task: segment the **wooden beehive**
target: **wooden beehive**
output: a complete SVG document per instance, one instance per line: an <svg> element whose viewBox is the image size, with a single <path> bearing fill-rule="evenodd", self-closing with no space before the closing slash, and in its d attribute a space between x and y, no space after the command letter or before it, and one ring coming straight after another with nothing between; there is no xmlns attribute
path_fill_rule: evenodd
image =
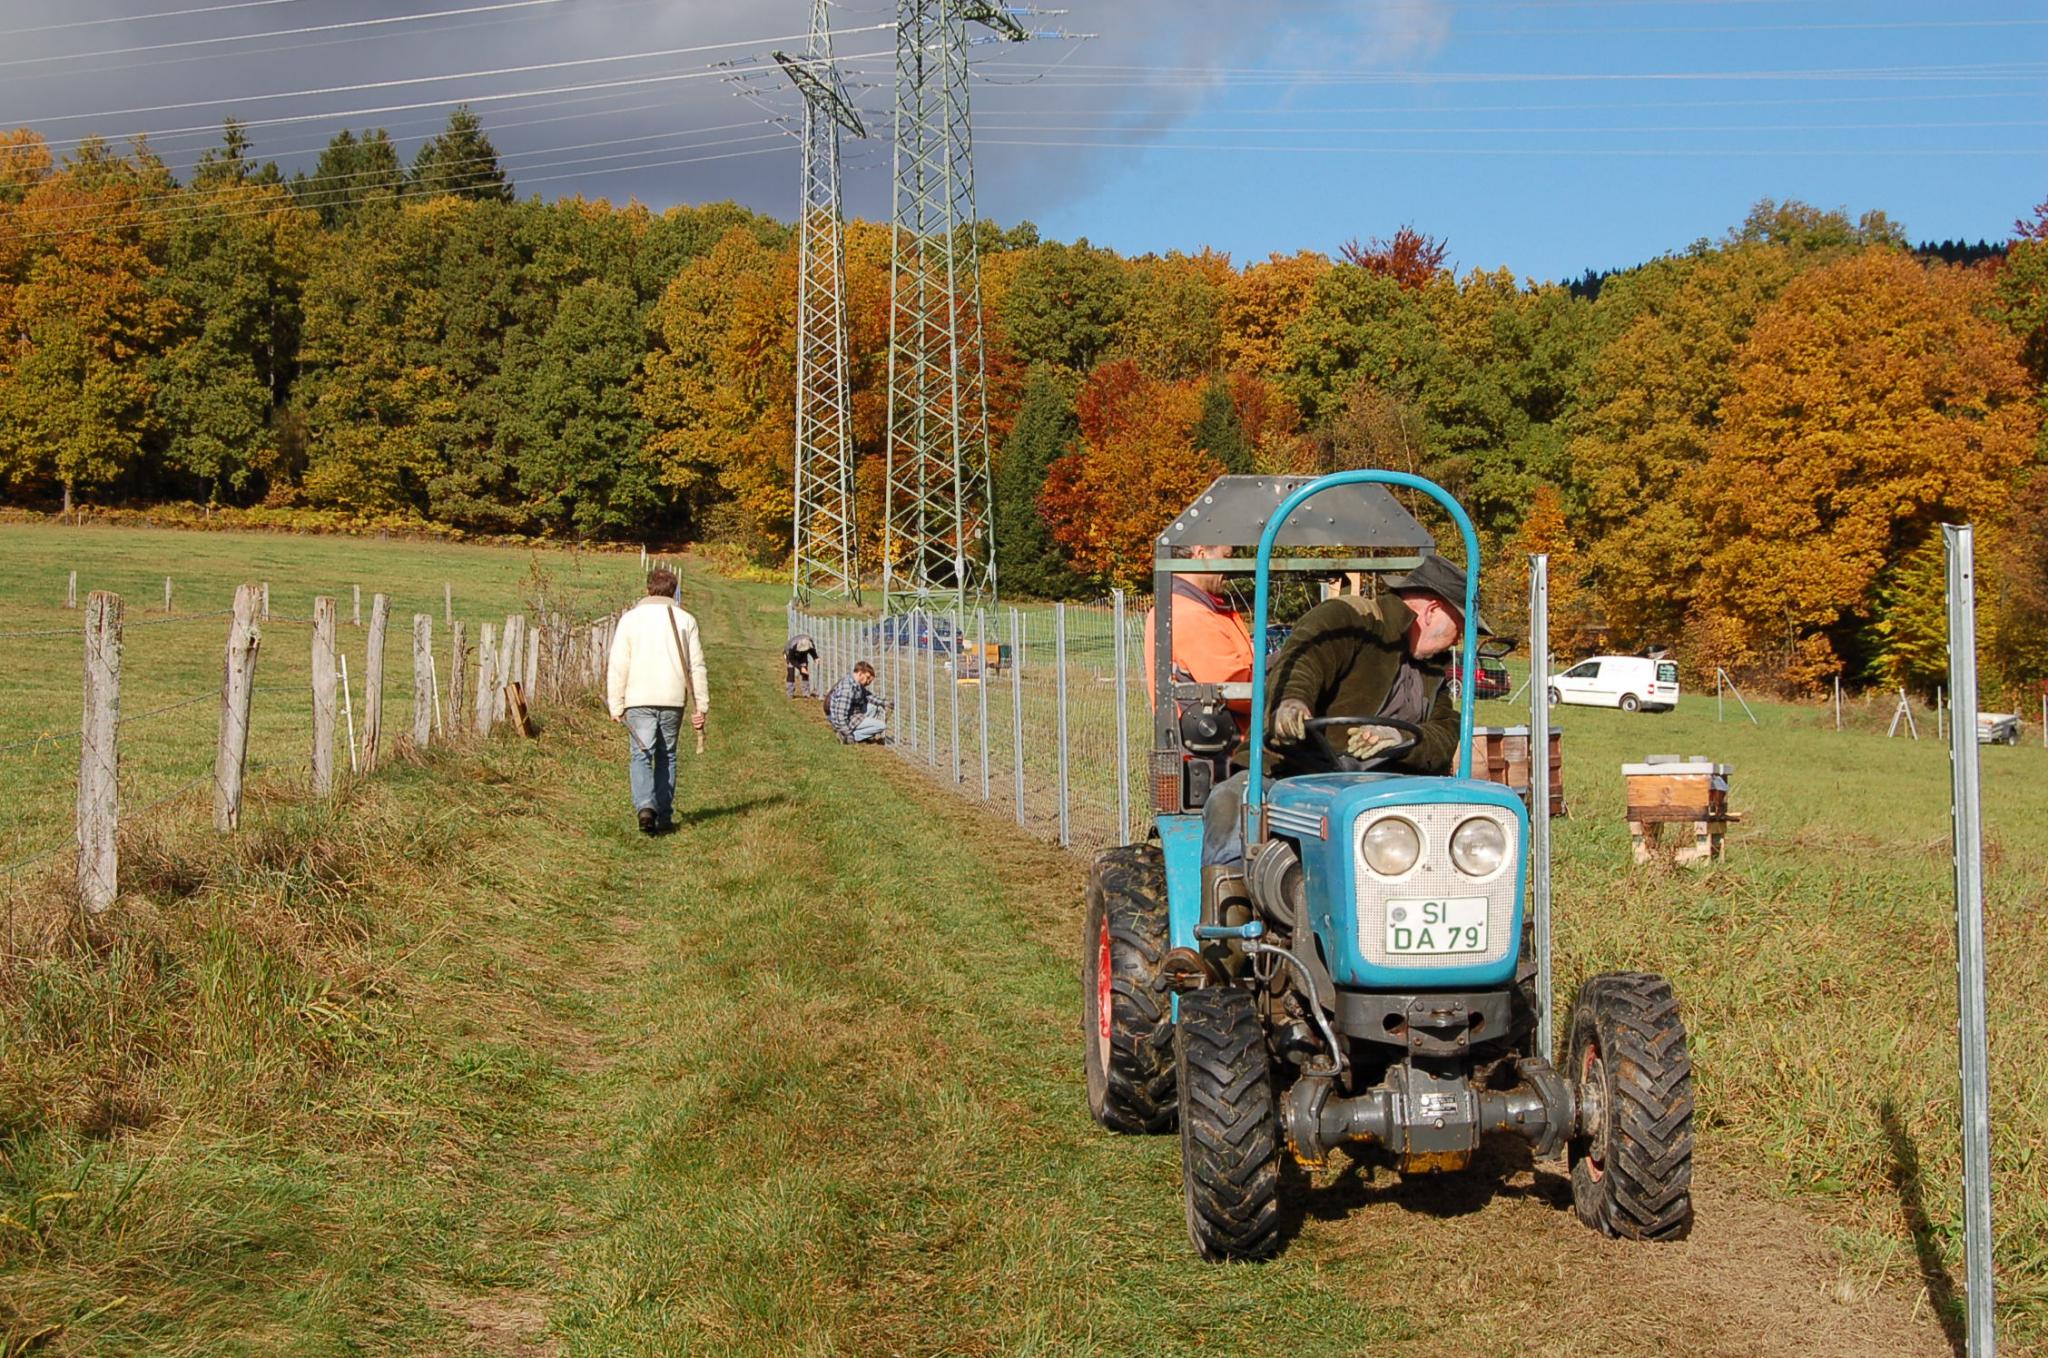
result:
<svg viewBox="0 0 2048 1358"><path fill-rule="evenodd" d="M1475 727L1475 776L1504 785L1516 791L1528 802L1531 772L1531 734L1528 726ZM1562 774L1561 729L1553 726L1550 730L1549 807L1552 818L1565 815Z"/></svg>
<svg viewBox="0 0 2048 1358"><path fill-rule="evenodd" d="M1627 794L1627 816L1636 863L1647 862L1667 847L1665 826L1677 827L1668 846L1672 862L1681 864L1721 857L1726 825L1742 818L1727 808L1730 767L1700 757L1652 756L1643 762L1622 765Z"/></svg>

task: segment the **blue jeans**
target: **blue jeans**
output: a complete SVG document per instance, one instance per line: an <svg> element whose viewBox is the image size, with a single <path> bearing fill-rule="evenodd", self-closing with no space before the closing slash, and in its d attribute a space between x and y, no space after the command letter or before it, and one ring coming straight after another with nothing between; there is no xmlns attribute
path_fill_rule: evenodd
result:
<svg viewBox="0 0 2048 1358"><path fill-rule="evenodd" d="M677 776L678 743L683 714L682 708L638 706L626 708L623 719L630 739L629 778L635 811L651 809L660 817L667 820L672 814Z"/></svg>
<svg viewBox="0 0 2048 1358"><path fill-rule="evenodd" d="M1203 807L1203 849L1201 861L1204 867L1224 865L1241 866L1245 857L1242 814L1248 774L1240 771L1213 787Z"/></svg>
<svg viewBox="0 0 2048 1358"><path fill-rule="evenodd" d="M872 741L878 738L886 728L886 720L877 714L869 713L856 720L847 738L854 743L862 743Z"/></svg>

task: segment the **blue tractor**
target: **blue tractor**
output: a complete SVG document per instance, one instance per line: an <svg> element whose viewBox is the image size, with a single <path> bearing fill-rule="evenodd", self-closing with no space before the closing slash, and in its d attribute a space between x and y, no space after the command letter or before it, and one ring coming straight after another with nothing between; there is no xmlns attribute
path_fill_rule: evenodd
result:
<svg viewBox="0 0 2048 1358"><path fill-rule="evenodd" d="M1653 973L1595 975L1577 993L1559 1068L1540 1046L1538 967L1529 912L1530 814L1519 792L1474 777L1472 708L1461 710L1457 776L1418 776L1391 769L1419 733L1361 763L1328 737L1356 717L1309 723L1334 771L1271 779L1251 757L1241 816L1246 854L1241 872L1202 868L1202 809L1211 792L1260 741L1239 741L1237 714L1249 701L1249 732L1267 731L1267 656L1258 653L1249 686L1175 682L1169 607L1156 612L1152 836L1101 854L1090 872L1084 942L1085 1063L1090 1111L1103 1126L1124 1133L1180 1132L1187 1231L1208 1260L1263 1258L1280 1247L1282 1155L1308 1168L1324 1167L1332 1151L1411 1175L1469 1171L1486 1137L1523 1143L1535 1158L1567 1157L1574 1207L1585 1223L1613 1237L1678 1239L1691 1227L1692 1081L1687 1039L1672 986ZM1478 545L1470 520L1452 497L1425 479L1385 471L1347 471L1319 478L1222 476L1155 541L1155 599L1167 600L1176 570L1254 574L1253 637L1266 633L1274 574L1317 578L1414 569L1436 544L1387 489L1404 486L1434 500L1460 532L1468 565L1461 672L1476 672ZM1230 559L1187 559L1194 546L1231 547Z"/></svg>

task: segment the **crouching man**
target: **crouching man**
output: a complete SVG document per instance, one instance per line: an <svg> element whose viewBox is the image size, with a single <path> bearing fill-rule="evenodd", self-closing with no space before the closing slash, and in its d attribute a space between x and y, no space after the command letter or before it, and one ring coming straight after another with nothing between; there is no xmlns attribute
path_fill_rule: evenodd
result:
<svg viewBox="0 0 2048 1358"><path fill-rule="evenodd" d="M870 693L876 671L868 661L859 661L851 672L836 683L828 694L825 703L828 721L843 743L860 743L880 740L887 724L880 713L887 705Z"/></svg>

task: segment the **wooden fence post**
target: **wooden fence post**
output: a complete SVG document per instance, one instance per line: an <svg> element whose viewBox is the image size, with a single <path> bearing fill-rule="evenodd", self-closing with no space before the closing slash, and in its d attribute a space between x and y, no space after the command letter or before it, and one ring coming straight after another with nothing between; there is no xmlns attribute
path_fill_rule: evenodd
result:
<svg viewBox="0 0 2048 1358"><path fill-rule="evenodd" d="M494 629L492 624L486 623L481 626L478 649L479 653L474 722L476 732L481 735L488 735L496 718L495 701L497 690L495 682L496 649L494 645Z"/></svg>
<svg viewBox="0 0 2048 1358"><path fill-rule="evenodd" d="M434 698L430 676L432 646L430 614L416 613L413 622L413 700L414 704L412 736L414 749L424 751L431 745Z"/></svg>
<svg viewBox="0 0 2048 1358"><path fill-rule="evenodd" d="M164 579L164 610L167 615L173 613L173 578L167 575Z"/></svg>
<svg viewBox="0 0 2048 1358"><path fill-rule="evenodd" d="M87 914L97 916L112 906L118 891L118 760L117 737L124 604L117 594L94 590L88 597L84 627L84 667L80 762L76 803L77 883L81 903Z"/></svg>
<svg viewBox="0 0 2048 1358"><path fill-rule="evenodd" d="M523 690L530 703L538 695L538 677L543 624L527 630Z"/></svg>
<svg viewBox="0 0 2048 1358"><path fill-rule="evenodd" d="M465 624L459 620L450 622L451 642L451 676L447 695L444 732L461 722L467 689L468 650Z"/></svg>
<svg viewBox="0 0 2048 1358"><path fill-rule="evenodd" d="M321 596L314 598L311 656L313 711L313 740L311 765L312 791L324 797L332 792L334 784L334 745L337 714L338 654L336 640L336 605L332 597Z"/></svg>
<svg viewBox="0 0 2048 1358"><path fill-rule="evenodd" d="M234 614L226 645L218 742L214 771L214 823L217 832L228 833L238 829L246 761L254 674L261 638L256 615L260 604L256 588L245 583L237 587L234 603Z"/></svg>
<svg viewBox="0 0 2048 1358"><path fill-rule="evenodd" d="M493 689L492 716L494 722L504 719L509 714L504 686L519 680L523 662L524 618L522 614L507 615L500 637L500 646L495 669L496 682Z"/></svg>
<svg viewBox="0 0 2048 1358"><path fill-rule="evenodd" d="M74 611L77 607L77 594L78 574L76 570L69 571L66 595L65 608Z"/></svg>
<svg viewBox="0 0 2048 1358"><path fill-rule="evenodd" d="M360 628L362 624L361 603L361 592L359 583L352 586L352 606L351 625Z"/></svg>
<svg viewBox="0 0 2048 1358"><path fill-rule="evenodd" d="M262 582L261 608L261 621L269 621L271 617L271 596L269 582Z"/></svg>
<svg viewBox="0 0 2048 1358"><path fill-rule="evenodd" d="M386 595L377 592L373 596L369 634L366 639L365 714L362 742L362 764L365 774L374 771L379 761L384 683L386 633L388 628L389 602Z"/></svg>
<svg viewBox="0 0 2048 1358"><path fill-rule="evenodd" d="M452 586L450 582L444 581L444 622L452 627L454 621L452 609Z"/></svg>

